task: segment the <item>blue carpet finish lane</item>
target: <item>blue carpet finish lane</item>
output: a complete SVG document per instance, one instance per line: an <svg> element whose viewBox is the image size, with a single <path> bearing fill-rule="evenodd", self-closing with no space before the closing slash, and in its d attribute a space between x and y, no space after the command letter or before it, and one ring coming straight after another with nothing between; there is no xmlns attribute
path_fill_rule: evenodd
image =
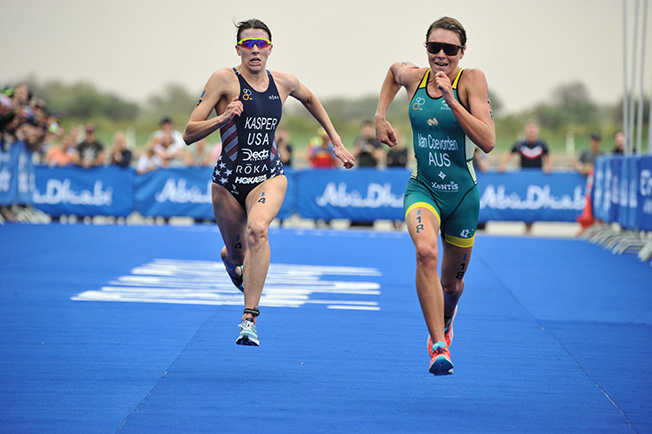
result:
<svg viewBox="0 0 652 434"><path fill-rule="evenodd" d="M523 261L512 262L491 260L491 271L500 283L568 353L586 375L620 410L638 432L652 432L652 418L645 416L652 413L652 405L649 399L643 399L637 390L652 390L652 366L646 361L652 354L652 269L632 255L614 255L596 246L580 240L540 240L536 243L524 243L518 238L505 238L491 249L500 257L510 257L510 252L519 252L533 263L544 265L544 271L531 267L522 268ZM479 261L486 261L484 255Z"/></svg>
<svg viewBox="0 0 652 434"><path fill-rule="evenodd" d="M141 228L127 228L80 226L34 226L8 225L0 228L0 236L5 246L0 267L0 409L0 431L12 433L41 433L46 432L99 433L114 432L128 413L132 411L156 383L160 376L184 347L204 319L214 312L207 306L186 307L182 310L178 306L72 302L70 298L78 292L101 285L151 256L146 246L157 249L156 242L160 235L165 246L162 234L152 233L142 249L134 248L134 240L143 239Z"/></svg>
<svg viewBox="0 0 652 434"><path fill-rule="evenodd" d="M33 226L7 225L0 228L0 236L13 250L4 252L0 266L0 423L3 432L124 432L128 433L240 432L244 429L268 432L652 432L649 399L652 375L646 362L652 355L650 340L650 267L631 256L616 257L582 241L478 236L455 329L452 351L455 375L435 378L427 372L426 331L414 287L414 253L407 233L271 230L272 263L379 269L381 276L326 276L322 279L380 284L380 295L312 294L309 299L328 298L376 303L379 310L328 309L327 304L307 303L297 308L262 306L259 320L260 348L235 346L241 307L233 305L197 305L70 300L84 291L100 292L112 282L157 259L180 261L219 261L220 238L214 227Z"/></svg>

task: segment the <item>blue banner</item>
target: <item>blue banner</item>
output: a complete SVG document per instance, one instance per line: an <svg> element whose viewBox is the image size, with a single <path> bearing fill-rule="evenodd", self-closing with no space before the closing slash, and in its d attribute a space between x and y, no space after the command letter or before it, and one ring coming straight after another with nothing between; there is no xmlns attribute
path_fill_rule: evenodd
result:
<svg viewBox="0 0 652 434"><path fill-rule="evenodd" d="M35 207L51 215L72 214L82 216L106 215L127 217L134 209L145 216L185 216L201 219L213 219L211 197L211 168L184 168L162 169L138 176L133 169L122 169L110 166L86 170L78 167L51 168L36 165L36 189L33 195ZM403 194L411 173L408 169L391 169L381 170L362 168L348 171L335 169L287 171L288 187L286 197L278 217L284 219L295 213L304 218L319 219L345 219L364 222L380 219L399 220L403 218ZM480 221L563 221L574 222L584 207L586 178L570 171L545 174L537 169L503 173L491 172L477 174L480 199ZM651 176L650 159L599 158L596 165L593 195L594 215L604 221L617 221L629 228L643 223L651 227L652 202L649 185ZM0 154L0 192L8 197L7 191L12 190L12 202L17 196L19 177L8 170L9 153Z"/></svg>
<svg viewBox="0 0 652 434"><path fill-rule="evenodd" d="M210 219L214 218L212 203L212 168L199 167L191 168L172 168L165 170L156 170L142 175L136 176L134 196L135 209L144 216L159 216L163 217L184 216L200 219ZM281 218L286 218L292 215L293 207L292 170L285 170L288 178L288 189L285 200L277 216Z"/></svg>
<svg viewBox="0 0 652 434"><path fill-rule="evenodd" d="M631 228L630 209L629 205L630 195L630 185L634 178L630 172L630 160L621 156L615 157L614 166L619 167L619 191L617 200L618 216L617 222L624 228Z"/></svg>
<svg viewBox="0 0 652 434"><path fill-rule="evenodd" d="M14 169L15 165L12 157L11 148L5 150L3 145L2 139L0 139L0 205L9 205L15 202L17 190L17 184L15 181L15 173Z"/></svg>
<svg viewBox="0 0 652 434"><path fill-rule="evenodd" d="M628 167L629 173L628 199L627 203L628 211L627 210L628 216L626 224L626 228L635 229L638 227L638 222L639 218L638 213L638 207L639 199L638 201L639 179L639 158L626 158L625 161ZM652 229L651 225L650 229Z"/></svg>
<svg viewBox="0 0 652 434"><path fill-rule="evenodd" d="M211 201L211 182L212 168L201 167L203 168L172 168L165 170L158 170L136 176L134 196L135 208L139 213L145 216L160 216L164 217L185 216L196 218L209 218L213 216Z"/></svg>
<svg viewBox="0 0 652 434"><path fill-rule="evenodd" d="M596 161L594 186L592 196L594 216L598 219L610 223L617 223L624 228L635 230L652 230L652 156L602 156Z"/></svg>
<svg viewBox="0 0 652 434"><path fill-rule="evenodd" d="M285 198L283 203L277 215L277 217L281 219L285 219L291 217L296 211L296 203L298 195L297 188L296 171L291 168L287 167L283 169L288 180L288 185Z"/></svg>
<svg viewBox="0 0 652 434"><path fill-rule="evenodd" d="M411 173L404 169L377 170L373 169L358 169L353 171L313 170L297 172L297 211L301 217L316 219L348 219L354 221L372 221L378 219L398 220L403 218L403 194ZM480 223L491 220L506 221L565 221L574 222L585 206L584 192L586 179L575 173L556 173L547 175L538 170L523 170L517 172L501 173L491 172L477 175L480 198Z"/></svg>
<svg viewBox="0 0 652 434"><path fill-rule="evenodd" d="M586 179L578 174L570 172L558 172L546 174L539 170L532 170L524 169L519 171L502 173L494 172L478 173L478 182L480 197L480 222L493 221L523 221L527 222L546 221L563 221L574 222L585 206L585 199L584 194Z"/></svg>
<svg viewBox="0 0 652 434"><path fill-rule="evenodd" d="M592 203L592 209L594 217L599 220L608 221L608 215L611 203L609 191L606 187L607 166L608 166L606 158L598 158L594 167L594 178L593 189L591 193Z"/></svg>
<svg viewBox="0 0 652 434"><path fill-rule="evenodd" d="M107 216L126 217L133 211L134 181L134 169L124 169L112 166L84 169L77 167L59 167L35 166L36 190L33 196L35 207L52 216L68 215L89 216L103 215Z"/></svg>
<svg viewBox="0 0 652 434"><path fill-rule="evenodd" d="M29 151L25 142L19 141L7 146L9 148L4 150L4 146L0 146L0 205L9 205L17 203L28 205L33 204L32 199L35 187L35 174L31 151Z"/></svg>
<svg viewBox="0 0 652 434"><path fill-rule="evenodd" d="M363 222L371 222L377 219L399 220L403 218L403 194L410 176L410 171L403 169L396 169L378 170L370 168L361 168L353 170L320 169L300 171L296 171L297 205L297 212L301 217L313 219L346 219Z"/></svg>
<svg viewBox="0 0 652 434"><path fill-rule="evenodd" d="M638 168L637 199L637 211L638 229L649 231L652 230L652 156L647 156L643 157L640 157L637 162Z"/></svg>
<svg viewBox="0 0 652 434"><path fill-rule="evenodd" d="M611 174L610 196L611 202L609 216L610 221L615 222L619 222L621 211L621 201L620 197L622 192L621 188L621 184L623 180L622 166L616 157L609 157L608 163Z"/></svg>

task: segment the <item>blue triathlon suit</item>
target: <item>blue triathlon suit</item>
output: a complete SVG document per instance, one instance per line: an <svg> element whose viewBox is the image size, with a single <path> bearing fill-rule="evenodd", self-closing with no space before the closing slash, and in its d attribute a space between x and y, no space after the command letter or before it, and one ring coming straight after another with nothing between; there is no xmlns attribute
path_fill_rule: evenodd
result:
<svg viewBox="0 0 652 434"><path fill-rule="evenodd" d="M266 91L258 92L251 87L237 70L233 68L240 84L239 100L243 103L244 110L240 116L235 116L231 121L220 128L222 143L222 151L213 171L212 181L225 188L234 196L244 209L247 195L256 187L266 180L284 174L283 165L278 155L275 139L275 132L282 115L282 102L271 73L267 71L269 79L269 85Z"/></svg>

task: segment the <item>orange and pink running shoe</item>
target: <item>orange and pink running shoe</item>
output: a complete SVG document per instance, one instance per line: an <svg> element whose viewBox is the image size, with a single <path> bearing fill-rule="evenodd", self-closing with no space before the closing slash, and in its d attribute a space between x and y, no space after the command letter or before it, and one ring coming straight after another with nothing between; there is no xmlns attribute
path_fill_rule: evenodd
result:
<svg viewBox="0 0 652 434"><path fill-rule="evenodd" d="M429 368L429 372L436 376L443 375L449 375L453 373L453 364L450 359L450 353L448 348L444 342L440 341L429 347L429 351L432 358Z"/></svg>

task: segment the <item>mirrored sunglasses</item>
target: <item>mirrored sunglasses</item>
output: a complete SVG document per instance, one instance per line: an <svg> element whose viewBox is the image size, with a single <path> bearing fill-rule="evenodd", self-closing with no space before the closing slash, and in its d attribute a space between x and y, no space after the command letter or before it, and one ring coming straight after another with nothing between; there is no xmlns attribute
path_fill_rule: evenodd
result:
<svg viewBox="0 0 652 434"><path fill-rule="evenodd" d="M247 49L252 49L254 45L258 46L259 49L263 49L266 48L271 45L271 41L267 40L268 39L250 38L246 38L248 39L243 39L238 42L237 44Z"/></svg>

